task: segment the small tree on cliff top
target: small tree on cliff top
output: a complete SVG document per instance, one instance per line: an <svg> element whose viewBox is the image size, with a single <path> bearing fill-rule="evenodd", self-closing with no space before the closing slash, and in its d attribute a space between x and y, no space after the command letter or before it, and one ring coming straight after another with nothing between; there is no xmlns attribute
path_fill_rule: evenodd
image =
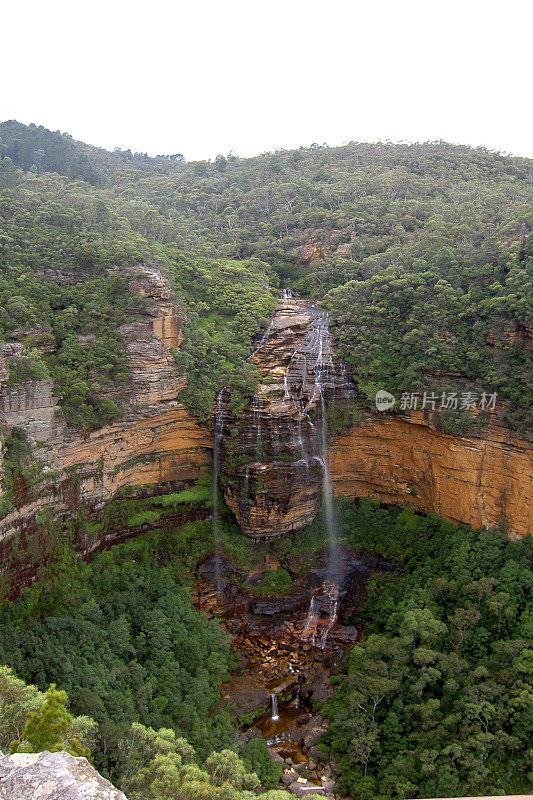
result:
<svg viewBox="0 0 533 800"><path fill-rule="evenodd" d="M67 748L64 740L73 719L66 708L67 695L65 691L57 690L55 684L51 684L45 695L45 700L41 709L30 713L24 728L22 740L15 740L10 747L11 752L40 752L45 751L56 752Z"/></svg>

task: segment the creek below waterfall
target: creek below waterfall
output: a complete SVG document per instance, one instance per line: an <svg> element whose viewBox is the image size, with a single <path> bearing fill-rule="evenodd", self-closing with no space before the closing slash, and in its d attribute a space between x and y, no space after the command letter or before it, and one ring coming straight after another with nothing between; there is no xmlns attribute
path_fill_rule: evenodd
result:
<svg viewBox="0 0 533 800"><path fill-rule="evenodd" d="M222 591L217 591L217 563L214 555L199 565L195 599L197 608L218 621L223 629L232 637L232 649L237 663L233 675L221 688L221 701L229 710L243 741L259 737L266 739L274 759L283 761L285 782L300 777L315 786L330 786L333 766L323 760L318 743L327 725L317 707L333 693L329 675L340 667L350 648L358 639L361 627L358 609L365 595L365 585L372 572L391 568L391 564L376 557L360 557L341 549L338 554L344 576L339 588L337 613L324 644L306 634L309 623L309 610L312 598L318 595L329 575L328 547L315 554L313 568L308 568L297 558L276 561L263 545L253 566L244 569L222 554L220 561ZM290 591L274 595L259 595L255 587L266 573L281 567L288 570L293 578ZM318 625L329 625L329 616L324 611L324 620L318 620ZM277 715L273 713L273 695L276 699Z"/></svg>

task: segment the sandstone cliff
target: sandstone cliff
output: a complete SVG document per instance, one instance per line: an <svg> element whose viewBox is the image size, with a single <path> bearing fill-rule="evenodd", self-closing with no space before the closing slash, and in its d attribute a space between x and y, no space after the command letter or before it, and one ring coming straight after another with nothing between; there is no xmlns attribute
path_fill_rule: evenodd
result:
<svg viewBox="0 0 533 800"><path fill-rule="evenodd" d="M14 386L4 385L0 392L0 417L6 430L14 426L24 428L34 445L34 455L42 464L42 479L31 502L22 502L0 522L0 535L4 536L27 524L40 509L51 508L58 514L65 512L72 479L76 476L78 500L91 510L99 509L123 487L156 487L176 481L197 477L210 463L211 438L208 431L200 426L177 399L186 379L178 371L170 349L180 346L182 317L172 302L168 280L158 272L141 267L130 270L129 291L145 299L143 311L120 329L130 360L132 383L124 417L118 422L89 433L80 433L68 428L58 413L57 403L49 381L30 382Z"/></svg>
<svg viewBox="0 0 533 800"><path fill-rule="evenodd" d="M475 527L499 527L513 537L520 537L533 530L533 448L527 441L514 438L509 431L492 422L482 437L460 437L450 436L436 430L429 419L418 413L408 417L393 415L368 416L363 423L351 428L335 440L330 451L330 467L335 494L345 496L368 496L389 504L407 505L424 512L431 512L458 523L463 522Z"/></svg>
<svg viewBox="0 0 533 800"><path fill-rule="evenodd" d="M324 462L322 434L321 403L341 397L347 400L351 389L333 358L333 347L326 314L305 300L287 295L279 302L270 326L252 357L260 372L260 385L250 405L238 419L226 418L222 449L225 499L246 534L257 540L273 539L303 527L315 517L321 496Z"/></svg>
<svg viewBox="0 0 533 800"><path fill-rule="evenodd" d="M321 499L324 454L321 450L320 398L324 396L330 413L340 410L349 418L356 402L339 362L333 358L333 346L324 314L302 298L286 297L279 303L271 324L253 357L260 373L260 385L253 401L238 421L226 415L222 450L225 499L245 533L255 539L272 539L307 525L314 517ZM533 530L533 451L530 442L518 439L494 420L477 436L450 436L438 430L428 415L368 414L367 413L363 422L329 438L329 466L336 496L368 496L389 504L409 505L419 511L435 513L456 523L500 528L515 538ZM320 362L326 352L327 366ZM317 374L324 385L318 387Z"/></svg>
<svg viewBox="0 0 533 800"><path fill-rule="evenodd" d="M0 419L6 431L15 426L24 428L34 445L34 454L41 464L41 477L32 497L16 497L13 510L0 521L0 536L5 537L28 524L40 510L51 508L56 515L72 512L72 492L75 483L76 503L98 512L121 488L136 487L144 492L163 491L174 482L196 478L211 467L212 437L177 399L184 383L170 351L181 344L182 314L173 304L167 279L155 271L139 266L130 272L130 291L144 299L144 309L120 330L129 355L133 381L123 420L84 435L67 428L61 417L48 380L1 386ZM303 527L313 519L321 502L324 459L320 400L325 399L329 412L339 408L350 413L355 396L335 355L325 313L305 300L287 295L279 303L271 324L252 357L260 373L260 385L252 403L237 420L225 409L221 454L222 480L226 500L245 533L255 539L272 539ZM368 414L362 422L329 439L329 461L335 494L347 496L370 496L386 503L398 503L475 526L498 526L513 536L521 536L532 529L533 462L531 445L516 438L493 422L482 436L448 437L420 414L411 416ZM2 376L7 378L10 358L16 357L21 345L3 345Z"/></svg>

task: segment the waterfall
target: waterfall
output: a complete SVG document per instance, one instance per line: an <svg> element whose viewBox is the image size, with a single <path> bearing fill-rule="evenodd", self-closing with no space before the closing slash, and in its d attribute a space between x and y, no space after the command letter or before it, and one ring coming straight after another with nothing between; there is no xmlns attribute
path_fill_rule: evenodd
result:
<svg viewBox="0 0 533 800"><path fill-rule="evenodd" d="M289 385L288 372L288 368L284 373L284 399L286 400L290 399Z"/></svg>
<svg viewBox="0 0 533 800"><path fill-rule="evenodd" d="M316 637L316 630L318 621L317 602L314 594L312 594L305 625L301 635L303 640L308 640L311 636L311 642L314 646Z"/></svg>
<svg viewBox="0 0 533 800"><path fill-rule="evenodd" d="M213 480L212 484L213 506L213 540L215 555L215 578L217 591L219 594L222 588L221 571L220 542L219 509L218 489L220 446L222 440L224 424L223 389L218 393L215 414L213 460Z"/></svg>
<svg viewBox="0 0 533 800"><path fill-rule="evenodd" d="M309 457L307 449L304 440L302 430L302 420L303 412L298 413L297 428L297 445L299 449L300 453L300 460L305 461L307 477L309 477Z"/></svg>
<svg viewBox="0 0 533 800"><path fill-rule="evenodd" d="M328 621L324 628L319 641L319 648L324 649L326 644L327 638L337 619L338 607L338 588L334 586L328 591L329 605L329 614Z"/></svg>
<svg viewBox="0 0 533 800"><path fill-rule="evenodd" d="M272 328L272 322L270 322L268 326L260 340L257 346L250 355L247 360L250 361L256 353L260 351L266 343L270 335Z"/></svg>
<svg viewBox="0 0 533 800"><path fill-rule="evenodd" d="M278 699L277 694L272 694L270 698L271 702L271 721L279 721L278 703Z"/></svg>
<svg viewBox="0 0 533 800"><path fill-rule="evenodd" d="M259 399L256 394L254 396L251 408L252 412L253 422L253 426L255 427L256 437L256 447L259 454L260 454L261 440L261 404Z"/></svg>
<svg viewBox="0 0 533 800"><path fill-rule="evenodd" d="M340 559L333 495L328 462L327 423L326 406L323 391L320 389L321 417L321 458L323 473L323 495L324 517L328 543L328 567L327 580L329 585L338 587L341 576Z"/></svg>
<svg viewBox="0 0 533 800"><path fill-rule="evenodd" d="M327 566L324 586L312 594L306 622L301 637L324 649L330 632L337 619L340 583L342 578L341 557L339 547L332 487L329 468L328 451L328 426L325 394L326 382L333 366L328 319L327 314L320 314L313 324L307 347L309 353L313 353L315 360L313 369L314 377L313 394L303 410L314 430L307 411L316 403L320 406L320 424L316 426L316 434L314 438L315 456L322 468L322 488L324 527L327 544Z"/></svg>

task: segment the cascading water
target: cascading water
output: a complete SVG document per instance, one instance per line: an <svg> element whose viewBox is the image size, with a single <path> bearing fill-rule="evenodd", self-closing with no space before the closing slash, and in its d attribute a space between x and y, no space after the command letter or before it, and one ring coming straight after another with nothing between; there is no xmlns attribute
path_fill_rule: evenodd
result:
<svg viewBox="0 0 533 800"><path fill-rule="evenodd" d="M323 391L320 391L321 413L321 461L323 472L323 497L324 519L328 542L328 565L327 582L330 586L338 588L341 577L341 569L337 529L328 461L327 428L327 421L326 406Z"/></svg>
<svg viewBox="0 0 533 800"><path fill-rule="evenodd" d="M288 370L286 370L284 374L284 399L286 400L290 399L289 383L288 374Z"/></svg>
<svg viewBox="0 0 533 800"><path fill-rule="evenodd" d="M212 483L213 509L213 537L215 568L215 580L217 593L221 593L222 586L220 544L220 532L219 509L218 488L220 453L220 447L223 435L224 422L223 389L218 393L215 414L213 458L213 479Z"/></svg>
<svg viewBox="0 0 533 800"><path fill-rule="evenodd" d="M271 721L279 721L278 699L277 694L272 694L270 699L271 701Z"/></svg>
<svg viewBox="0 0 533 800"><path fill-rule="evenodd" d="M337 619L339 596L338 587L333 585L328 589L326 591L329 602L328 620L323 629L318 644L321 649L324 649L330 632Z"/></svg>
<svg viewBox="0 0 533 800"><path fill-rule="evenodd" d="M280 293L280 300L271 323L256 347L254 361L259 373L259 386L250 404L239 421L234 421L232 415L227 416L228 433L238 429L241 436L242 450L240 463L229 467L233 474L232 488L226 490L226 499L246 534L257 540L275 538L312 520L322 493L323 497L325 543L331 564L327 577L333 582L338 572L332 494L328 466L326 405L341 386L341 373L333 359L333 346L327 313L287 289ZM225 436L223 448L231 439Z"/></svg>
<svg viewBox="0 0 533 800"><path fill-rule="evenodd" d="M312 593L306 620L301 635L302 640L306 641L310 641L313 646L315 645L317 629L319 619L318 614L316 597Z"/></svg>
<svg viewBox="0 0 533 800"><path fill-rule="evenodd" d="M308 348L316 352L316 360L314 368L314 382L313 393L310 400L304 409L305 413L319 398L320 408L320 424L319 439L314 442L321 455L315 456L320 462L322 470L322 487L324 526L327 538L328 554L326 580L322 591L327 601L321 603L322 610L327 612L327 621L323 626L317 645L324 649L329 633L337 620L339 588L342 577L342 572L332 488L328 460L328 430L325 391L329 371L333 366L331 354L331 342L327 314L320 314L313 325ZM305 640L311 638L311 644L315 645L321 621L316 598L313 593L311 600L307 618L302 635Z"/></svg>
<svg viewBox="0 0 533 800"><path fill-rule="evenodd" d="M261 403L256 394L254 396L251 409L252 411L253 422L253 426L255 429L256 446L258 453L260 453L261 443Z"/></svg>

